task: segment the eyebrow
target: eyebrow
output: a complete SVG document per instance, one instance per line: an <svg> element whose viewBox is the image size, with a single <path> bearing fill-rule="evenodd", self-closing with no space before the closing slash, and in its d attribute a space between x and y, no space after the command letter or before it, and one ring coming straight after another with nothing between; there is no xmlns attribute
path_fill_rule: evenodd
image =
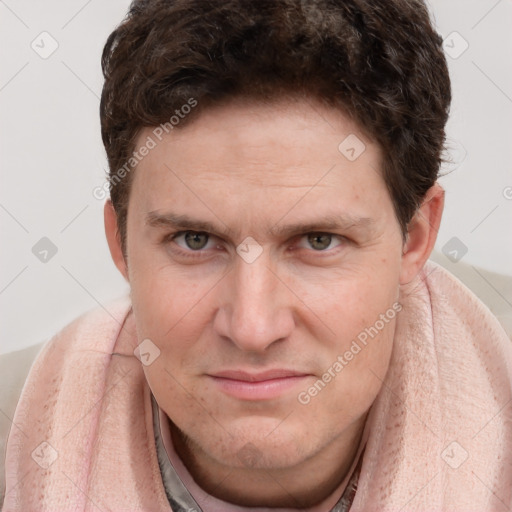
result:
<svg viewBox="0 0 512 512"><path fill-rule="evenodd" d="M352 215L346 214L331 215L313 221L283 225L277 224L269 229L269 233L274 236L292 235L311 232L321 232L355 230L360 230L365 231L370 229L374 226L375 222L373 218Z"/></svg>
<svg viewBox="0 0 512 512"><path fill-rule="evenodd" d="M375 224L375 220L369 217L356 216L344 213L339 215L331 215L313 221L288 224L281 224L281 220L267 230L271 236L280 237L286 236L290 237L294 235L315 232L326 232L333 231L354 230L369 231ZM203 232L207 232L216 236L233 238L237 233L232 229L225 225L217 225L211 222L194 218L187 215L180 215L172 212L160 213L157 211L149 211L146 217L146 224L151 227L160 228L168 228Z"/></svg>
<svg viewBox="0 0 512 512"><path fill-rule="evenodd" d="M232 236L235 234L233 230L226 226L220 227L208 221L196 219L186 215L179 215L172 212L167 212L162 214L157 211L151 211L147 213L146 220L146 224L151 227L160 228L170 228L194 231L202 231L221 236Z"/></svg>

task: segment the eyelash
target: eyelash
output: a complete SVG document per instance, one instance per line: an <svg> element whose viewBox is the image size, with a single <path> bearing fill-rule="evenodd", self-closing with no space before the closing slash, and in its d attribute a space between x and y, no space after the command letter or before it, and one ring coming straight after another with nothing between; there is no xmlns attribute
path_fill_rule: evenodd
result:
<svg viewBox="0 0 512 512"><path fill-rule="evenodd" d="M175 241L175 239L187 233L198 233L210 235L207 233L199 231L187 230L167 234L161 242L166 246L173 243L172 251L182 257L191 259L198 258L204 258L204 253L208 249L194 251L190 249L191 250L186 250L179 246Z"/></svg>
<svg viewBox="0 0 512 512"><path fill-rule="evenodd" d="M210 249L201 249L195 251L191 249L187 250L179 246L175 241L175 239L187 233L205 234L209 236L209 241L213 238L218 238L206 232L190 230L183 230L167 234L163 239L161 244L168 245L174 242L172 251L182 257L191 259L204 258L204 253ZM340 244L332 249L327 249L323 251L315 251L313 248L308 250L320 257L330 255L341 246L344 246L351 241L345 236L327 232L308 232L294 237L297 243L303 238L309 235L328 235L335 239L339 240ZM293 250L301 250L301 248L297 248Z"/></svg>

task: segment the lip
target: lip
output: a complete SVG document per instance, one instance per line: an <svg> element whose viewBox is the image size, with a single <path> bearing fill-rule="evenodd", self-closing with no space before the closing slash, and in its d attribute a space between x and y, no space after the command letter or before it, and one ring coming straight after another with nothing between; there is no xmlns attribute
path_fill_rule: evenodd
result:
<svg viewBox="0 0 512 512"><path fill-rule="evenodd" d="M217 372L208 376L221 391L233 397L243 400L267 400L278 398L291 390L304 381L310 374L287 369L272 369L266 371L257 373L238 370L229 370Z"/></svg>

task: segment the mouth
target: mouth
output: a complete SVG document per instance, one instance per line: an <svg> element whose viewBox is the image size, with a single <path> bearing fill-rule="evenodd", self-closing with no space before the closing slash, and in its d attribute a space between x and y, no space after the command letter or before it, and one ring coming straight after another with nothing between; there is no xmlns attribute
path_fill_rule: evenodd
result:
<svg viewBox="0 0 512 512"><path fill-rule="evenodd" d="M275 369L257 373L237 370L230 370L217 372L208 376L214 384L224 393L238 399L252 401L270 400L281 397L295 388L300 385L304 386L304 381L312 374L285 369Z"/></svg>

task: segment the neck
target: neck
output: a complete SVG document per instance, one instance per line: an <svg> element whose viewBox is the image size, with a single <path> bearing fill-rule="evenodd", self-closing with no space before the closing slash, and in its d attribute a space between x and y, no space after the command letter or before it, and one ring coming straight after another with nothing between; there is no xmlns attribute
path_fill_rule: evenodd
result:
<svg viewBox="0 0 512 512"><path fill-rule="evenodd" d="M250 468L226 466L211 458L169 421L174 446L177 453L198 485L207 493L219 499L239 506L252 507L309 508L324 502L327 507L332 508L342 495L345 485L340 489L341 483L346 479L357 454L361 442L367 413L344 432L342 436L334 440L312 457L293 467L275 469L266 467L260 468Z"/></svg>

